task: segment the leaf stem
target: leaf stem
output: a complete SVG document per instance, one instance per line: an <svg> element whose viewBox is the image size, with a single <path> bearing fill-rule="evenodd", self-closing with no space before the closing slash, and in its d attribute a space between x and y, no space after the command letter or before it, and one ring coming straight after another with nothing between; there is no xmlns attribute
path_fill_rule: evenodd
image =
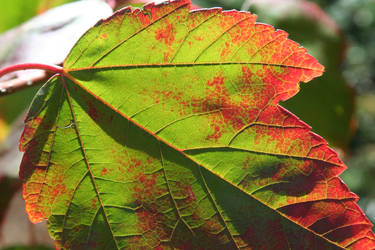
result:
<svg viewBox="0 0 375 250"><path fill-rule="evenodd" d="M16 71L31 69L38 69L50 72L57 74L62 74L63 72L63 68L59 66L34 63L26 63L22 64L19 64L13 65L0 69L0 78L5 75ZM17 78L16 79L0 82L0 96L3 95L11 93L17 90L23 89L23 88L31 86L30 81L24 80ZM47 76L45 72L36 77L36 80L40 80Z"/></svg>
<svg viewBox="0 0 375 250"><path fill-rule="evenodd" d="M34 69L39 69L55 73L59 73L59 74L63 73L63 68L55 65L50 65L34 63L26 63L22 64L18 64L9 66L2 69L0 69L0 77L1 77L9 73L10 73L21 70Z"/></svg>

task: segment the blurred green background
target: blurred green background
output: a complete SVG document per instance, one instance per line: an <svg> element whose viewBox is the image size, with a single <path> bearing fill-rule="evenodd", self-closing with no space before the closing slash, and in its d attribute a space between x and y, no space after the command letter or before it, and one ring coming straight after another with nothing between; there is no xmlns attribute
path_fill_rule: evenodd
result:
<svg viewBox="0 0 375 250"><path fill-rule="evenodd" d="M281 104L312 126L312 130L325 138L347 164L348 168L341 176L350 189L360 196L359 204L373 223L375 222L375 46L375 0L219 0L193 0L194 4L203 7L222 7L226 9L248 10L258 15L258 22L263 22L284 30L290 34L290 38L298 42L303 46L327 68L324 75L306 84L301 84L301 90L295 97ZM52 7L72 0L1 0L2 8L12 10L3 13L0 17L0 32L3 32ZM7 97L0 97L0 150L2 145L17 118L26 108L36 90L28 89ZM133 2L145 2L141 0L135 1L118 0L123 6ZM0 207L0 220L2 215Z"/></svg>

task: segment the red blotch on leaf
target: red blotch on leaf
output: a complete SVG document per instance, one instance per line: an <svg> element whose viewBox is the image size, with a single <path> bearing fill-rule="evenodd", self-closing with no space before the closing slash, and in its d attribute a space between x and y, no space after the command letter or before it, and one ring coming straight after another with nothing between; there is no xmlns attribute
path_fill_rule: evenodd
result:
<svg viewBox="0 0 375 250"><path fill-rule="evenodd" d="M108 170L105 168L103 168L100 174L100 175L104 175L107 174Z"/></svg>
<svg viewBox="0 0 375 250"><path fill-rule="evenodd" d="M188 195L188 199L191 201L195 201L196 199L196 198L191 186L187 186L186 189L186 191Z"/></svg>
<svg viewBox="0 0 375 250"><path fill-rule="evenodd" d="M96 208L97 206L97 200L98 202L97 198L95 198L91 200L91 206L92 208Z"/></svg>
<svg viewBox="0 0 375 250"><path fill-rule="evenodd" d="M174 25L166 21L166 24L162 26L156 31L155 36L156 40L164 42L167 45L172 45L175 39L176 31Z"/></svg>
<svg viewBox="0 0 375 250"><path fill-rule="evenodd" d="M91 118L96 121L99 119L99 114L95 106L90 102L87 103L89 107L88 113Z"/></svg>

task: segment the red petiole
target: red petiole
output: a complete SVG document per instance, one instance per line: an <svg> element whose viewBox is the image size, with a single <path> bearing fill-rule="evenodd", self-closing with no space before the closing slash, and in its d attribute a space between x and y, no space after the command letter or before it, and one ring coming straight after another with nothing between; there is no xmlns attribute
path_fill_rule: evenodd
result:
<svg viewBox="0 0 375 250"><path fill-rule="evenodd" d="M26 63L22 64L18 64L9 66L2 69L0 69L0 77L1 77L9 73L10 73L21 70L34 69L38 69L48 71L54 73L63 73L63 68L58 66L52 65L41 64L35 63Z"/></svg>
<svg viewBox="0 0 375 250"><path fill-rule="evenodd" d="M62 67L61 67L54 65L50 65L34 63L25 63L23 64L18 64L9 66L2 69L0 69L0 77L13 72L21 70L36 69L44 70L53 73L57 74L61 74L64 72ZM25 88L25 87L30 86L30 81L19 79L11 79L13 80L3 81L5 82L0 82L0 96L6 94ZM34 79L31 80L33 81L39 81L41 80L45 77L47 77L47 74L41 74L41 76L39 76Z"/></svg>

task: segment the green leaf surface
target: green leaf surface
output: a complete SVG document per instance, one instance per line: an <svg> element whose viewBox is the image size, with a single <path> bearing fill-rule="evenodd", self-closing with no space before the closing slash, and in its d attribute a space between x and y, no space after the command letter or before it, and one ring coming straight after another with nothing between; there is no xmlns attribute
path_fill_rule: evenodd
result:
<svg viewBox="0 0 375 250"><path fill-rule="evenodd" d="M277 103L296 95L299 81L306 82L323 73L323 67L300 46L287 38L287 34L268 25L255 22L256 16L246 12L223 11L219 8L200 10L189 12L190 0L180 0L158 5L148 4L143 10L127 8L117 12L109 19L101 21L81 38L64 62L64 73L53 78L41 88L34 100L28 115L20 146L21 150L25 151L20 174L25 181L24 196L29 217L35 223L47 218L49 231L59 248L66 249L199 249L329 249L374 247L375 242L371 224L356 204L357 196L349 191L337 176L346 168L337 155L320 136L310 132L310 127Z"/></svg>
<svg viewBox="0 0 375 250"><path fill-rule="evenodd" d="M0 32L3 32L24 22L30 18L36 15L38 7L39 1L33 0L3 0L1 4L2 4L2 10L8 10L3 12L0 18Z"/></svg>

